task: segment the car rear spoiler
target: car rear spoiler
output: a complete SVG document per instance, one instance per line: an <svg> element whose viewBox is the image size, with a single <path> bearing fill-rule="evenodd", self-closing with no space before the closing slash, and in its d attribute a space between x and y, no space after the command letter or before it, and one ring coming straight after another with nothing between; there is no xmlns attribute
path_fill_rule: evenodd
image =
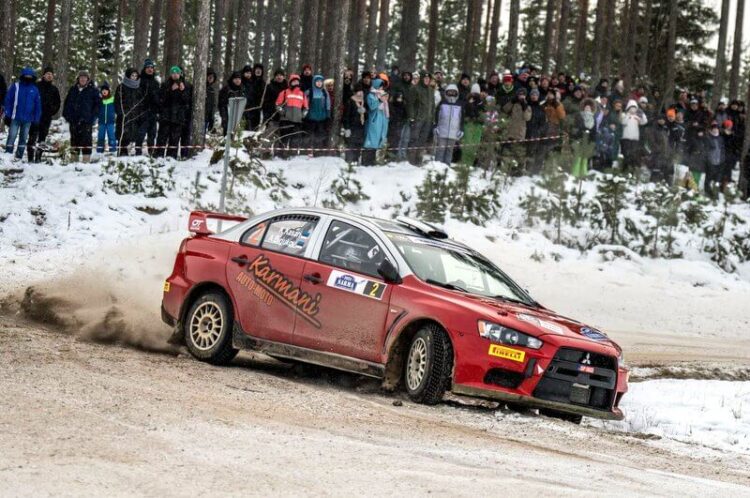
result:
<svg viewBox="0 0 750 498"><path fill-rule="evenodd" d="M247 220L247 217L222 213L201 211L194 211L190 213L188 230L198 236L204 236L213 234L214 232L208 228L208 220L213 219L223 221L243 222Z"/></svg>

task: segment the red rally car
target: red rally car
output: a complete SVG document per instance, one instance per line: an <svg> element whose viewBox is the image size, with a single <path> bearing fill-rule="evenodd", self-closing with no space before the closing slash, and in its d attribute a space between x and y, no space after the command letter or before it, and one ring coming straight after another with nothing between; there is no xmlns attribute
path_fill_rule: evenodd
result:
<svg viewBox="0 0 750 498"><path fill-rule="evenodd" d="M446 391L539 408L541 412L579 422L582 415L599 418L622 419L619 403L627 388L628 370L623 366L621 348L598 330L559 315L541 305L493 263L467 246L450 240L444 232L433 225L405 218L388 221L330 210L301 208L275 211L249 219L216 213L192 212L188 224L193 236L181 242L172 273L164 284L162 317L175 331L173 339L183 341L194 357L215 364L226 364L242 349L259 351L273 357L303 361L383 379L386 388L402 385L412 400L430 405L439 402ZM208 227L216 222L236 222L231 228L215 233Z"/></svg>

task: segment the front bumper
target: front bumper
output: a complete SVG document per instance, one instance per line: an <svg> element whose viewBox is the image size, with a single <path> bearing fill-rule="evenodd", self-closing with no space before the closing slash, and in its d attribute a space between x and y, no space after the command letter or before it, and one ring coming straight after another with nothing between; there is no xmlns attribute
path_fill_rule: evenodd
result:
<svg viewBox="0 0 750 498"><path fill-rule="evenodd" d="M604 411L576 405L545 400L523 395L504 392L492 389L485 389L453 383L451 391L455 394L521 404L535 408L546 408L566 413L575 414L596 418L610 420L621 420L625 417L619 408L615 408L611 411Z"/></svg>

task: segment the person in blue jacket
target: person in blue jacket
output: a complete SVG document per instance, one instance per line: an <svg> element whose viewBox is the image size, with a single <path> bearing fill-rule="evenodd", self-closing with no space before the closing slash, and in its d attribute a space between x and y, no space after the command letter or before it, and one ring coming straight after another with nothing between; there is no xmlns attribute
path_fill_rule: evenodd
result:
<svg viewBox="0 0 750 498"><path fill-rule="evenodd" d="M328 140L327 125L331 115L331 100L327 91L324 87L324 77L321 75L314 75L312 82L312 87L306 93L308 101L309 110L306 116L305 121L310 147L314 149L327 147Z"/></svg>
<svg viewBox="0 0 750 498"><path fill-rule="evenodd" d="M383 88L384 82L378 78L372 81L370 89L366 99L366 106L368 113L365 142L362 157L362 164L368 166L376 164L376 158L377 150L383 147L386 141L388 130L389 113L388 100L389 96Z"/></svg>
<svg viewBox="0 0 750 498"><path fill-rule="evenodd" d="M7 116L11 121L5 148L6 153L12 154L15 143L18 138L18 146L15 156L18 161L22 158L26 147L27 140L31 126L40 122L42 111L41 98L36 84L36 76L34 70L26 66L21 72L19 81L13 84L8 90L4 100L4 106Z"/></svg>
<svg viewBox="0 0 750 498"><path fill-rule="evenodd" d="M99 114L100 96L94 84L90 79L88 71L79 71L76 83L68 92L64 104L63 116L69 124L70 132L70 143L74 156L82 155L82 162L89 162L92 150L92 131Z"/></svg>
<svg viewBox="0 0 750 498"><path fill-rule="evenodd" d="M102 154L104 151L105 137L109 145L109 153L114 154L117 148L117 142L115 132L116 115L114 101L109 84L105 80L100 87L100 94L101 102L99 107L98 126L97 153Z"/></svg>

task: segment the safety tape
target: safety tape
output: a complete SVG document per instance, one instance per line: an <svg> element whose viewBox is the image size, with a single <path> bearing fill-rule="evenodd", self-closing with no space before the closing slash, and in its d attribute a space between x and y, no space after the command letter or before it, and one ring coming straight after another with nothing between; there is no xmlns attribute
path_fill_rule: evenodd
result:
<svg viewBox="0 0 750 498"><path fill-rule="evenodd" d="M311 153L320 152L335 152L360 151L366 149L364 146L358 147L309 147L287 146L280 144L277 146L261 146L252 148L252 152L271 152L290 151ZM568 135L562 134L563 135L517 140L508 140L484 142L473 144L460 143L458 140L455 145L459 145L461 149L473 148L496 145L520 145L528 143L535 143L553 141L566 137ZM134 147L149 150L165 150L169 149L176 150L180 149L197 150L215 150L214 147L203 145L182 145L176 146L162 145L156 145L152 146L136 146ZM433 150L441 146L437 144L432 145L400 147L383 147L376 149L368 149L369 150L397 151L402 150ZM77 150L96 149L96 143L91 146L68 146L67 150ZM116 149L127 149L131 146L123 148L119 147ZM60 152L52 150L48 152Z"/></svg>

